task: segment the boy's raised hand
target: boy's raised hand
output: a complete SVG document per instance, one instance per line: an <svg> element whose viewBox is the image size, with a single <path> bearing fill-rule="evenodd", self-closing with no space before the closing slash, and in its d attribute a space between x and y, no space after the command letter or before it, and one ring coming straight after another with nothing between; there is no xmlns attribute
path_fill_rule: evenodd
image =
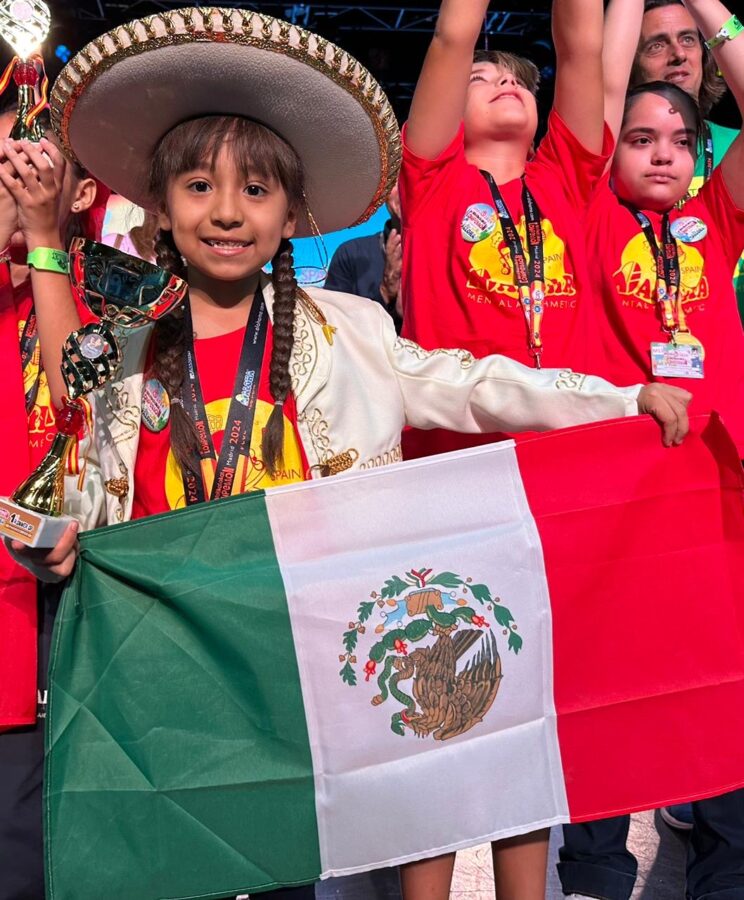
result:
<svg viewBox="0 0 744 900"><path fill-rule="evenodd" d="M603 57L603 66L605 119L616 141L621 129L625 100L629 85L630 77L641 34L644 11L644 0L610 0L605 13Z"/></svg>
<svg viewBox="0 0 744 900"><path fill-rule="evenodd" d="M554 0L552 7L552 28L557 61L554 108L574 135L587 150L596 155L602 154L604 140L604 95L602 61L604 15L603 0Z"/></svg>
<svg viewBox="0 0 744 900"><path fill-rule="evenodd" d="M412 153L424 159L432 160L437 158L453 140L463 118L476 44L488 10L489 0L442 0L436 28L417 83L406 128L406 143Z"/></svg>

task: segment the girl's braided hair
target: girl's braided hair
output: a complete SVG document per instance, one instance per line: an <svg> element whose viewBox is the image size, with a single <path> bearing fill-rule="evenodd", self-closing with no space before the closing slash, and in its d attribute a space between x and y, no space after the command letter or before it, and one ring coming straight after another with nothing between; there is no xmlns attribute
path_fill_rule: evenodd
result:
<svg viewBox="0 0 744 900"><path fill-rule="evenodd" d="M300 209L304 202L304 175L301 162L292 147L267 127L249 119L235 116L209 116L184 122L173 129L161 139L153 155L149 186L150 196L157 206L164 208L168 184L174 178L208 161L213 168L223 147L227 147L244 177L275 178L285 191L290 208ZM284 437L283 407L291 388L289 363L293 345L294 313L297 296L297 283L294 270L292 244L283 238L272 261L273 305L273 344L270 365L270 390L275 404L264 431L262 450L264 463L271 474L275 473L282 460ZM198 470L198 437L196 428L180 402L187 340L183 308L159 320L155 327L154 371L172 399L170 425L171 448L180 467ZM182 277L186 277L186 266L178 251L170 231L159 230L154 246L157 264Z"/></svg>

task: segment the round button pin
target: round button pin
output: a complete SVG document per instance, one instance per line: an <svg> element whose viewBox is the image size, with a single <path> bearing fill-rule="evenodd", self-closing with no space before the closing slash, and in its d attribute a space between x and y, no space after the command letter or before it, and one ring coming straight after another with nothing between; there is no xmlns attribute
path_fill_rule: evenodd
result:
<svg viewBox="0 0 744 900"><path fill-rule="evenodd" d="M690 216L686 216L675 220L671 225L671 232L673 237L685 243L694 243L699 241L706 237L708 230L706 223L701 218Z"/></svg>
<svg viewBox="0 0 744 900"><path fill-rule="evenodd" d="M150 378L144 383L142 391L142 422L148 430L155 433L162 431L168 422L170 414L170 400L166 389L158 379Z"/></svg>
<svg viewBox="0 0 744 900"><path fill-rule="evenodd" d="M467 242L476 243L489 237L495 231L497 218L496 211L489 205L485 203L478 203L468 207L462 220L461 229L462 236Z"/></svg>

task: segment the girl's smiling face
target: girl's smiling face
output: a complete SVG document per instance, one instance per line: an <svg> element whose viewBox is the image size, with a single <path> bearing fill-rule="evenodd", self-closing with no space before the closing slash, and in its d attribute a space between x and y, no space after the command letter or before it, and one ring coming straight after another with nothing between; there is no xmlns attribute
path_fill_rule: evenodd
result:
<svg viewBox="0 0 744 900"><path fill-rule="evenodd" d="M647 91L636 98L626 116L620 135L612 167L613 188L619 197L639 208L660 212L669 210L686 195L694 174L696 155L696 133L694 121L667 98Z"/></svg>
<svg viewBox="0 0 744 900"><path fill-rule="evenodd" d="M163 230L172 231L174 243L189 265L210 280L231 282L242 280L260 271L275 255L282 239L292 237L296 224L296 212L279 180L274 176L239 165L228 137L217 152L191 168L170 178L167 185L164 208L159 214L158 225Z"/></svg>

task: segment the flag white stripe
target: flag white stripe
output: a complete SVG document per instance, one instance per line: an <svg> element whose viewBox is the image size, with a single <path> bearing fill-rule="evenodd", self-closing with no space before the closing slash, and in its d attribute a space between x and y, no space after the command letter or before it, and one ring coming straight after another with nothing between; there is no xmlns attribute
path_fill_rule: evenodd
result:
<svg viewBox="0 0 744 900"><path fill-rule="evenodd" d="M525 495L513 443L509 442L336 478L318 488L318 482L273 490L267 493L267 505L288 600L314 764L319 836L324 877L368 870L569 821L553 699L552 634L549 596L539 535ZM376 605L356 648L358 685L351 687L340 680L342 637L360 606L392 576L401 577L420 566L485 583L512 613L525 644L518 656L507 649L507 637L490 612L460 587L440 594L452 610L460 599L492 622L480 635L471 624L459 623L459 630L472 630L477 652L495 635L503 673L494 703L479 723L446 741L392 733L390 716L405 706L391 695L381 705L372 705L380 669L365 683L364 666L386 613L410 622L405 601L396 608ZM398 689L410 695L412 680L402 679ZM431 636L408 650L434 643Z"/></svg>

